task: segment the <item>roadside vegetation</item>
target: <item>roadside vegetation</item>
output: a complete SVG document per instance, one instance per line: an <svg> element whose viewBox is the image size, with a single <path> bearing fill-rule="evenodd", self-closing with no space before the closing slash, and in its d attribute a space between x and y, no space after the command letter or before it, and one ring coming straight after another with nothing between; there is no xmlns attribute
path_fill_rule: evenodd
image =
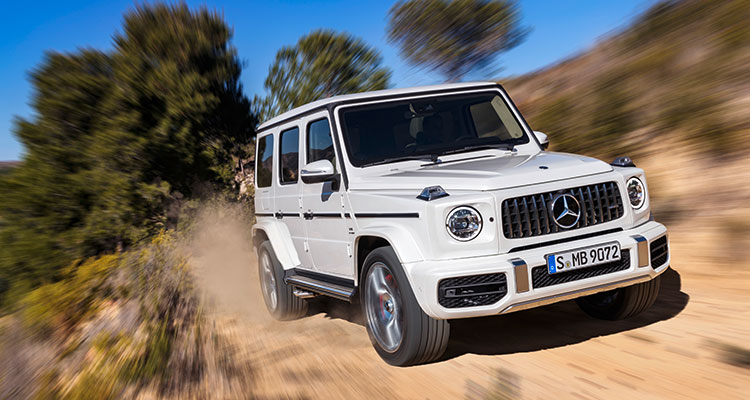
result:
<svg viewBox="0 0 750 400"><path fill-rule="evenodd" d="M160 232L149 242L126 252L91 258L66 267L60 281L42 285L26 294L20 301L18 313L0 318L0 357L4 362L5 373L0 384L0 394L7 398L109 399L139 396L173 398L197 397L204 398L225 390L252 395L251 366L236 363L223 336L207 323L184 245L184 237L168 232Z"/></svg>
<svg viewBox="0 0 750 400"><path fill-rule="evenodd" d="M389 86L390 69L382 65L382 58L379 52L360 39L348 34L335 32L331 30L316 30L300 38L294 46L285 46L279 50L264 82L266 93L265 97L256 97L253 102L261 120L265 121L289 110L326 97L385 89Z"/></svg>
<svg viewBox="0 0 750 400"><path fill-rule="evenodd" d="M170 6L159 4L138 6L125 14L122 29L113 36L113 50L106 53L88 48L66 54L50 52L32 74L34 118L16 121L15 132L27 151L21 164L0 180L2 224L0 232L0 301L7 306L38 286L61 279L65 267L78 260L122 250L176 225L185 202L219 192L231 192L236 162L254 134L255 119L239 82L240 62L230 41L232 32L217 13L203 9L192 11L185 4Z"/></svg>
<svg viewBox="0 0 750 400"><path fill-rule="evenodd" d="M206 318L207 311L184 243L194 234L196 214L226 201L237 202L248 227L252 218L252 156L255 128L260 121L321 97L388 88L391 74L377 50L352 35L326 30L313 31L278 52L266 79L266 96L248 100L239 81L242 63L231 41L233 32L217 11L157 3L138 5L126 13L109 51L82 49L68 53L50 52L32 73L34 118L16 120L15 133L26 149L21 163L0 164L0 347L0 398L193 398L253 396L253 366L234 357L232 345ZM668 166L737 176L738 169L730 165L750 158L748 107L750 88L750 0L686 0L658 2L629 26L584 53L544 70L503 81L534 129L549 133L553 150L576 152L608 159L625 154L639 160L657 160L657 155L689 153ZM388 35L412 64L442 72L449 81L489 71L501 53L521 43L526 30L518 24L519 6L511 1L464 0L456 2L413 0L397 2L391 11ZM747 258L750 247L746 189L742 185L678 187L663 158L652 162L657 168L649 170L649 191L666 207L657 210L668 220L689 207L703 207L726 236L726 261ZM499 370L496 385L471 389L480 399L521 396L516 376ZM733 364L747 366L747 350L722 346ZM479 22L491 23L494 29L472 33L463 28ZM716 196L698 205L690 199L701 189ZM425 48L426 34L440 39L439 47ZM443 20L452 20L454 29L435 31ZM730 213L711 214L721 200ZM417 16L421 5L432 7L429 15ZM690 168L687 162L711 166Z"/></svg>

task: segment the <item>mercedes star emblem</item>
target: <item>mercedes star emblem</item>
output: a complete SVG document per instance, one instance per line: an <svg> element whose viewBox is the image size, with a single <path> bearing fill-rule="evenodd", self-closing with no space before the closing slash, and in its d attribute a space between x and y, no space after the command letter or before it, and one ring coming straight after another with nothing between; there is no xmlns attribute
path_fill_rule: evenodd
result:
<svg viewBox="0 0 750 400"><path fill-rule="evenodd" d="M569 194L561 194L555 197L550 206L550 211L553 221L560 227L566 229L573 227L578 223L580 216L580 205L577 199L573 196Z"/></svg>

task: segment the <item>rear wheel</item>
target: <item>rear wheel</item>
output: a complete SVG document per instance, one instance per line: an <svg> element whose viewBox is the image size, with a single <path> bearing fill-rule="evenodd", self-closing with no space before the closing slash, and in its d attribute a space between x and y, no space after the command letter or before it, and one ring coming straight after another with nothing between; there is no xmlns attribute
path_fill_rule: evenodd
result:
<svg viewBox="0 0 750 400"><path fill-rule="evenodd" d="M276 320L288 320L298 318L304 315L307 310L307 303L293 294L293 288L283 282L283 270L277 258L269 241L264 241L259 248L258 255L259 278L264 301L269 312Z"/></svg>
<svg viewBox="0 0 750 400"><path fill-rule="evenodd" d="M576 299L577 303L582 310L593 317L608 320L618 320L632 317L646 310L653 305L658 295L660 286L660 275L652 280L642 283L609 291L594 294Z"/></svg>
<svg viewBox="0 0 750 400"><path fill-rule="evenodd" d="M361 303L368 333L375 349L382 358L391 365L403 366L430 362L442 356L447 346L450 331L448 321L433 319L425 314L417 302L410 285L392 248L382 247L372 251L365 260L361 288Z"/></svg>

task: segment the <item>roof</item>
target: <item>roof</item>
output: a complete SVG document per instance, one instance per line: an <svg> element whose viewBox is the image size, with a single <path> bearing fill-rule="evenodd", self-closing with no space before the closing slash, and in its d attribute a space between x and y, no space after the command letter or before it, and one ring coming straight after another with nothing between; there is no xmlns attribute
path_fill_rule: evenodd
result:
<svg viewBox="0 0 750 400"><path fill-rule="evenodd" d="M489 85L495 85L498 83L486 81L487 82L475 82L455 83L415 87L396 89L389 89L353 94L341 95L330 97L315 101L293 109L268 120L263 123L258 127L258 131L294 117L325 106L329 104L345 101L368 100L366 99L385 96L404 95L423 92L432 91L461 89L479 87L485 87Z"/></svg>

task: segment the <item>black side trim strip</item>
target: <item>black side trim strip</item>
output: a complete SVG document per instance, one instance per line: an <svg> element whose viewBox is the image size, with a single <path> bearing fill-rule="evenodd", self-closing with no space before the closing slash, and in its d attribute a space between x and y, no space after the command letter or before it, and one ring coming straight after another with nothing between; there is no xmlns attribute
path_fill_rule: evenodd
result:
<svg viewBox="0 0 750 400"><path fill-rule="evenodd" d="M542 247L573 241L594 237L622 231L622 228L615 228L612 229L571 237L550 241L528 245L516 247L511 249L509 253L526 250Z"/></svg>
<svg viewBox="0 0 750 400"><path fill-rule="evenodd" d="M357 218L419 218L419 213L356 213L353 215Z"/></svg>
<svg viewBox="0 0 750 400"><path fill-rule="evenodd" d="M312 213L312 217L315 218L342 218L342 217L341 213Z"/></svg>
<svg viewBox="0 0 750 400"><path fill-rule="evenodd" d="M343 217L341 213L330 212L326 213L309 213L305 212L302 216L296 212L277 212L275 213L256 213L255 216L272 216L280 219L286 217L293 217L298 218L303 217L307 219L317 218L351 218L351 214L347 212L343 214Z"/></svg>
<svg viewBox="0 0 750 400"><path fill-rule="evenodd" d="M299 268L293 268L285 271L285 278L296 275L311 278L321 282L328 283L349 288L355 288L354 280L326 274Z"/></svg>

